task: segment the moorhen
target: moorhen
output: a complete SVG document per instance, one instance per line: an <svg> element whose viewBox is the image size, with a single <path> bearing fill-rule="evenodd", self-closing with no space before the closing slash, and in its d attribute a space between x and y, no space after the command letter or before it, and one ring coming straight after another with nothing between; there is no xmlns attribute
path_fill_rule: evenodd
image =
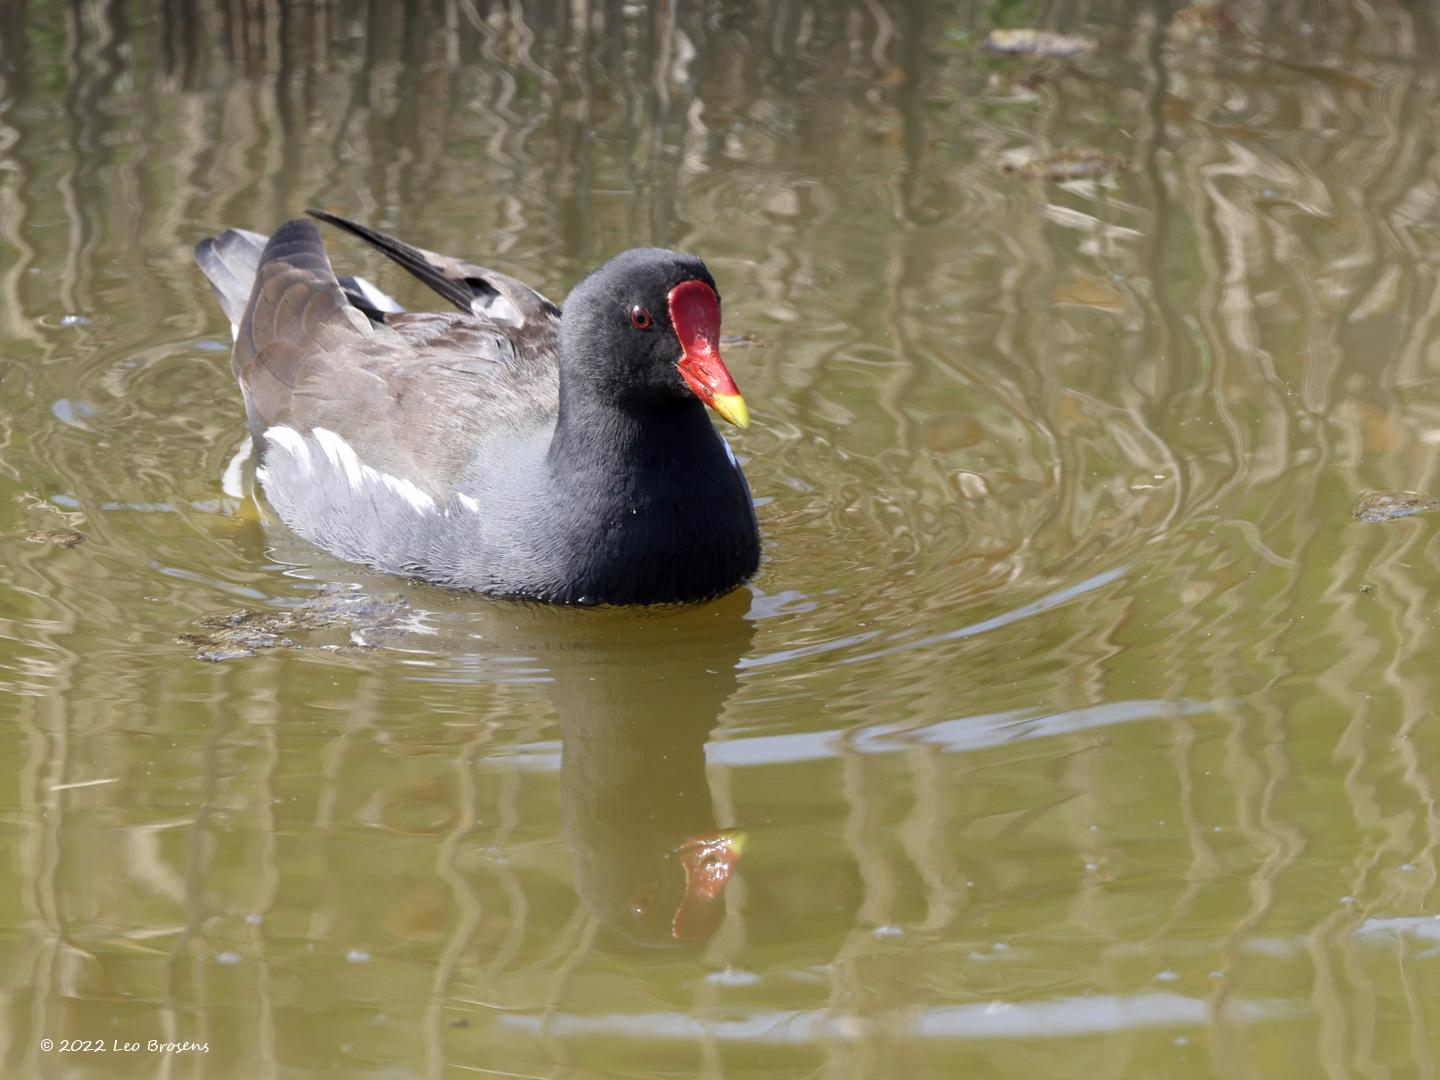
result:
<svg viewBox="0 0 1440 1080"><path fill-rule="evenodd" d="M646 604L700 600L728 592L757 570L760 540L749 486L732 452L705 415L705 405L743 429L749 414L719 354L720 300L714 280L700 259L668 250L638 247L607 260L575 286L562 309L529 287L501 273L416 247L330 213L309 211L377 247L457 307L459 312L409 313L363 278L336 278L315 225L303 218L283 225L269 237L234 228L198 244L194 254L232 324L233 362L259 458L256 474L270 503L293 530L334 554L378 569L503 597L581 604Z"/></svg>

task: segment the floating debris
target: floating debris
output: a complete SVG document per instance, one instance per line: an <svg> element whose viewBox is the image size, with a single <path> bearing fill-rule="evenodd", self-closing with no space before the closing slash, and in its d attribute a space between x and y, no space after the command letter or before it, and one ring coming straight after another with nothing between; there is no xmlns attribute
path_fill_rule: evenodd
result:
<svg viewBox="0 0 1440 1080"><path fill-rule="evenodd" d="M1004 55L1017 56L1033 56L1057 58L1069 58L1091 51L1096 47L1096 40L1082 35L1064 35L1048 31L1032 29L994 29L988 34L982 45L989 51Z"/></svg>
<svg viewBox="0 0 1440 1080"><path fill-rule="evenodd" d="M1427 512L1440 511L1440 499L1409 492L1373 492L1363 496L1352 509L1352 515L1359 520L1368 523L1379 523Z"/></svg>
<svg viewBox="0 0 1440 1080"><path fill-rule="evenodd" d="M320 590L294 612L302 629L314 629L324 627L348 627L364 629L399 630L414 627L415 611L405 599L398 594L375 596L360 592L353 592L340 587L328 587Z"/></svg>
<svg viewBox="0 0 1440 1080"><path fill-rule="evenodd" d="M1112 174L1128 172L1130 168L1129 162L1092 147L1081 147L1062 150L1049 155L1035 157L1023 162L1004 162L1000 168L1006 175L1062 181L1068 180L1101 178Z"/></svg>
<svg viewBox="0 0 1440 1080"><path fill-rule="evenodd" d="M175 634L175 642L195 649L194 659L211 664L234 659L256 656L256 650L241 645L228 643L216 636L187 633Z"/></svg>
<svg viewBox="0 0 1440 1080"><path fill-rule="evenodd" d="M299 620L290 612L264 612L244 609L208 614L196 621L210 633L180 633L175 636L176 642L196 649L195 659L209 663L216 663L255 656L259 650L279 648L298 648L298 643L287 633L299 627Z"/></svg>
<svg viewBox="0 0 1440 1080"><path fill-rule="evenodd" d="M223 630L223 640L233 644L252 649L281 648L292 648L297 646L294 640L286 636L278 627L286 625L278 621L274 623L258 618L255 623L237 625ZM206 635L181 635L190 638L206 639ZM217 635L209 635L210 639L214 639Z"/></svg>
<svg viewBox="0 0 1440 1080"><path fill-rule="evenodd" d="M288 629L295 625L295 616L290 612L269 613L248 609L237 609L232 611L208 613L199 617L198 624L210 630L227 630L264 625L282 626Z"/></svg>
<svg viewBox="0 0 1440 1080"><path fill-rule="evenodd" d="M67 327L83 326L88 325L93 321L90 317L80 314L66 314L61 317L59 321L60 326Z"/></svg>
<svg viewBox="0 0 1440 1080"><path fill-rule="evenodd" d="M349 629L354 636L359 630L399 630L413 623L414 610L400 597L382 598L324 590L295 610L267 611L244 608L208 613L195 620L204 633L183 632L175 635L176 642L195 649L195 659L209 663L252 657L260 650L302 648L294 636L338 627ZM352 643L320 643L319 648L335 653L348 654L370 651L374 646Z"/></svg>
<svg viewBox="0 0 1440 1080"><path fill-rule="evenodd" d="M82 534L69 530L35 530L24 534L24 540L29 543L44 544L66 548L73 548L85 542L87 538Z"/></svg>

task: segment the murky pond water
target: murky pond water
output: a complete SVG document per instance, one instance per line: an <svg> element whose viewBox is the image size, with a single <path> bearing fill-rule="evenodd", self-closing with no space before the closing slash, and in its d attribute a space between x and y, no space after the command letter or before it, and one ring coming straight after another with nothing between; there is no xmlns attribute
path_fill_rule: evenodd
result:
<svg viewBox="0 0 1440 1080"><path fill-rule="evenodd" d="M1440 20L1427 4L962 3L430 4L37 0L0 7L0 947L3 1076L1434 1076L1440 1073L1440 512ZM709 605L647 612L558 610L488 601L374 575L317 552L221 483L244 432L225 324L188 250L225 224L268 230L311 204L501 268L557 297L602 256L646 242L705 257L726 296L727 359L756 419L734 438L760 505L766 560L753 584ZM375 254L333 235L332 257L418 304L423 292ZM1059 56L999 27L1063 33Z"/></svg>

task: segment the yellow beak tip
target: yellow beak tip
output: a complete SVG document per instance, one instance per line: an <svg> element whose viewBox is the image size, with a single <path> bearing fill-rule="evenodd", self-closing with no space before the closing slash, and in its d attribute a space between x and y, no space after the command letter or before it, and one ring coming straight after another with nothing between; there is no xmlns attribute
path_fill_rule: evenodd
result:
<svg viewBox="0 0 1440 1080"><path fill-rule="evenodd" d="M742 396L738 394L729 395L716 394L712 406L716 413L726 420L742 430L748 427L750 420L747 406Z"/></svg>

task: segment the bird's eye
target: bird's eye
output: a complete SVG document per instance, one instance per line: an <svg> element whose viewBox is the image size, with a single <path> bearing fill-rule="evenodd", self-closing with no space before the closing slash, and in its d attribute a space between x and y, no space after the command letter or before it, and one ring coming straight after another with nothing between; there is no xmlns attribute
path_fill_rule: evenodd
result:
<svg viewBox="0 0 1440 1080"><path fill-rule="evenodd" d="M648 310L641 306L637 305L631 308L629 317L632 326L637 329L644 330L650 328L653 323L652 317Z"/></svg>

